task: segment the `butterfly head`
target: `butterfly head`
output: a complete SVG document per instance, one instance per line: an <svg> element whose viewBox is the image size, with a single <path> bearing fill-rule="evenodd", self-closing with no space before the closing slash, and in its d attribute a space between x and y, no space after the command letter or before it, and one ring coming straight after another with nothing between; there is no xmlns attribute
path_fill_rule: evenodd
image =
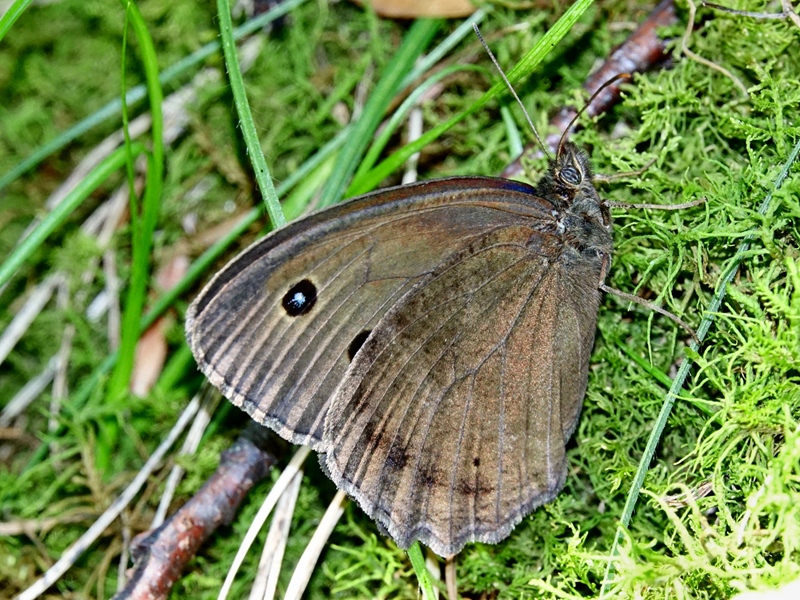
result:
<svg viewBox="0 0 800 600"><path fill-rule="evenodd" d="M558 155L550 163L548 171L542 179L539 191L557 205L560 213L558 229L567 245L573 248L575 252L597 262L602 274L601 279L605 277L612 250L611 221L610 211L600 197L593 184L591 167L588 156L573 143L565 142L560 146Z"/></svg>
<svg viewBox="0 0 800 600"><path fill-rule="evenodd" d="M541 192L558 202L560 208L565 209L573 205L576 199L586 197L599 199L592 183L592 171L588 156L573 143L565 142L559 149L559 153L550 162L547 172L540 183Z"/></svg>
<svg viewBox="0 0 800 600"><path fill-rule="evenodd" d="M559 211L584 214L589 218L597 220L605 228L610 228L610 213L594 187L591 164L586 153L573 143L565 141L559 148L558 154L550 162L548 170L539 184L539 191L557 205Z"/></svg>

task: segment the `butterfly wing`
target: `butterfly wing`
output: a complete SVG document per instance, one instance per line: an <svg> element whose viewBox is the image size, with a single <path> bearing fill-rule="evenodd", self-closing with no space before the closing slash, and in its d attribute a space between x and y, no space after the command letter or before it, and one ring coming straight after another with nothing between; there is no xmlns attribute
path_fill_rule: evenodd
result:
<svg viewBox="0 0 800 600"><path fill-rule="evenodd" d="M404 548L418 539L442 556L458 553L467 541L497 542L507 536L524 515L556 495L566 477L565 445L574 429L586 388L589 359L594 339L602 261L597 256L575 261L577 251L563 247L558 239L518 225L493 232L451 258L422 280L380 321L354 361L332 403L325 428L326 466L334 482L348 493Z"/></svg>
<svg viewBox="0 0 800 600"><path fill-rule="evenodd" d="M200 369L232 402L288 440L321 449L323 426L330 400L362 342L392 306L449 255L494 231L524 220L552 220L553 207L529 186L507 180L475 177L441 180L381 191L317 213L274 232L249 247L214 277L187 311L187 336Z"/></svg>

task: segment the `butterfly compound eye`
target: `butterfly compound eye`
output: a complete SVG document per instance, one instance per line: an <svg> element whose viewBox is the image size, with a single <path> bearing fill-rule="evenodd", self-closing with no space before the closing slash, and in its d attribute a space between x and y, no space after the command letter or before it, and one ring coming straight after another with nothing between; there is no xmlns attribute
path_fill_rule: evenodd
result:
<svg viewBox="0 0 800 600"><path fill-rule="evenodd" d="M567 165L560 171L559 175L562 180L566 183L573 186L579 186L582 180L581 174L576 167L570 165Z"/></svg>

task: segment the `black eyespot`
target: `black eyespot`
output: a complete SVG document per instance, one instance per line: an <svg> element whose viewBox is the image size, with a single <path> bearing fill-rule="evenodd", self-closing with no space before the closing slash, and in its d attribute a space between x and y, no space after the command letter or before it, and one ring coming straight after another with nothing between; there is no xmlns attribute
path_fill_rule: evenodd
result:
<svg viewBox="0 0 800 600"><path fill-rule="evenodd" d="M306 278L293 285L285 295L282 300L282 306L288 315L294 317L308 313L314 307L317 297L317 290L313 283Z"/></svg>
<svg viewBox="0 0 800 600"><path fill-rule="evenodd" d="M357 334L351 342L348 348L347 352L349 360L352 361L356 354L362 346L368 337L372 330L365 330Z"/></svg>
<svg viewBox="0 0 800 600"><path fill-rule="evenodd" d="M566 183L570 185L576 186L580 185L582 178L580 172L573 166L567 164L560 172L560 178Z"/></svg>
<svg viewBox="0 0 800 600"><path fill-rule="evenodd" d="M475 457L473 460L473 464L475 467L479 467L480 465L480 461L479 457Z"/></svg>

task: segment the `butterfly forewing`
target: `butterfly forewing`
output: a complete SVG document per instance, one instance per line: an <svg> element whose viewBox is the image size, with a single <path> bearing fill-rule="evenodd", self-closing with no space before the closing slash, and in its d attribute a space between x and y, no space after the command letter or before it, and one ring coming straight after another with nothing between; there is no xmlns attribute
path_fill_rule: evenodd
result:
<svg viewBox="0 0 800 600"><path fill-rule="evenodd" d="M457 178L385 190L318 213L275 232L251 246L215 276L187 312L187 330L192 350L203 372L225 395L259 422L269 426L290 441L323 450L322 433L329 402L361 346L380 320L404 295L455 252L474 244L493 232L522 223L553 221L553 207L524 184L487 178Z"/></svg>

